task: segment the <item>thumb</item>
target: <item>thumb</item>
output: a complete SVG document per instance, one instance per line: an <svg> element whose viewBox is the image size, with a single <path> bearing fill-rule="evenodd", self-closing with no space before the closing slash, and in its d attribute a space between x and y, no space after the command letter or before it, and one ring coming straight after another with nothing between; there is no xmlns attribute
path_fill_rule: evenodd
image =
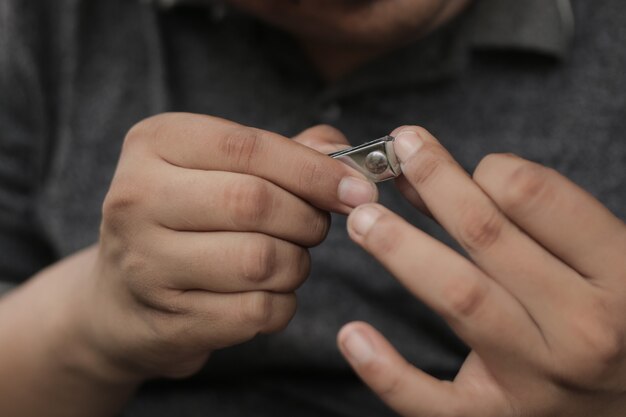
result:
<svg viewBox="0 0 626 417"><path fill-rule="evenodd" d="M441 381L412 366L396 351L384 337L368 324L361 322L353 322L344 326L338 334L338 344L341 351L360 378L390 407L403 416L447 416L459 415L455 410L463 409L456 394L456 388L453 384ZM466 416L474 415L466 409Z"/></svg>
<svg viewBox="0 0 626 417"><path fill-rule="evenodd" d="M293 140L317 151L326 154L350 147L350 145L347 139L343 133L334 127L327 125L318 125L307 129L295 136Z"/></svg>

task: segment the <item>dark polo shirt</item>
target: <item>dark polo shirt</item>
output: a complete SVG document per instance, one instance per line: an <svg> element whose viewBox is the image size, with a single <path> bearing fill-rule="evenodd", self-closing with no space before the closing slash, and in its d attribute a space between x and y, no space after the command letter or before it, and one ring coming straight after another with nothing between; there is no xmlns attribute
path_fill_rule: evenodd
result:
<svg viewBox="0 0 626 417"><path fill-rule="evenodd" d="M110 182L126 131L141 118L165 111L185 111L215 115L289 136L317 123L329 123L344 131L354 145L379 136L402 124L420 124L429 128L469 171L489 152L513 152L557 169L592 192L622 218L626 217L626 116L626 9L620 0L590 1L549 1L480 0L467 14L427 38L372 62L332 85L325 84L313 71L289 37L237 13L196 2L166 8L133 0L59 0L55 2L4 0L0 6L0 281L19 283L46 265L96 241L102 201ZM335 349L335 335L342 324L359 318L377 326L413 364L439 377L453 378L467 351L440 319L405 291L394 279L346 237L345 218L336 215L327 240L313 251L312 275L299 292L299 310L288 329L280 334L260 337L246 344L216 352L200 375L185 381L157 381L146 385L122 414L126 416L384 416L393 415L361 385ZM381 202L444 242L454 245L438 226L415 211L389 183L381 185Z"/></svg>

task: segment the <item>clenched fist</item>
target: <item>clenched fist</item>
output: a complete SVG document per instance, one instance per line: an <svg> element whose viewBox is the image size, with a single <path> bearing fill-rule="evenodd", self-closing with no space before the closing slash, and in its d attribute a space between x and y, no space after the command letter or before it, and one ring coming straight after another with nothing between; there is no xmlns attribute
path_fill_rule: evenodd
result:
<svg viewBox="0 0 626 417"><path fill-rule="evenodd" d="M100 242L97 248L95 266L81 289L87 326L83 330L85 340L114 367L139 377L188 375L201 368L211 351L243 342L258 334L278 331L286 326L296 310L295 291L308 276L310 260L307 249L323 241L329 227L328 210L346 213L355 205L376 200L375 186L343 164L297 142L342 142L343 136L331 128L323 127L308 131L295 141L267 132L211 117L186 114L166 114L142 121L128 133L116 173L104 203Z"/></svg>

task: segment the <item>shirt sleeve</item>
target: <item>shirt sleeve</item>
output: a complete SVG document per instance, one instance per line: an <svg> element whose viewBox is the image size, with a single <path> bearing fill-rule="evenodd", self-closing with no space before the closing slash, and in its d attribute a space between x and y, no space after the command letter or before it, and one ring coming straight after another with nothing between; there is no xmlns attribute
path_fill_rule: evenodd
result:
<svg viewBox="0 0 626 417"><path fill-rule="evenodd" d="M52 251L45 238L35 213L35 203L45 177L46 157L50 152L46 145L50 143L50 122L48 94L50 64L49 51L45 43L46 12L42 6L49 2L31 2L20 0L3 0L0 5L0 291L7 287L6 283L20 283L53 261Z"/></svg>

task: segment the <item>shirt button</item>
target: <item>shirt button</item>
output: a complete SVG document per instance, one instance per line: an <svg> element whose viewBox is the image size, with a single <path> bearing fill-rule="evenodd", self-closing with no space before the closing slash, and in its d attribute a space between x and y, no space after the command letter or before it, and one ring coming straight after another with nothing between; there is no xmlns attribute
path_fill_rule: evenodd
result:
<svg viewBox="0 0 626 417"><path fill-rule="evenodd" d="M333 123L339 120L343 111L341 107L338 103L334 102L326 106L320 113L319 118L322 123Z"/></svg>

